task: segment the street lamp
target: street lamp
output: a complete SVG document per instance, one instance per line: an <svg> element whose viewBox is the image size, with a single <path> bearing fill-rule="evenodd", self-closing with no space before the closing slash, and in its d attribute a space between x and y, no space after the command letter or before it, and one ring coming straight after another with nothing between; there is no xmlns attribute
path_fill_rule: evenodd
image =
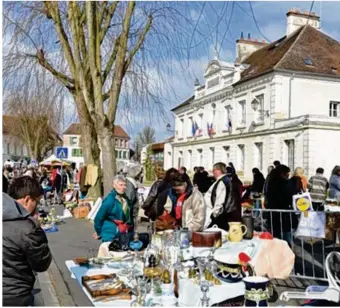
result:
<svg viewBox="0 0 340 308"><path fill-rule="evenodd" d="M176 131L171 129L171 125L169 122L166 126L167 131L174 133Z"/></svg>
<svg viewBox="0 0 340 308"><path fill-rule="evenodd" d="M260 103L259 99L255 97L252 101L251 104L252 109L256 112L258 109L260 105ZM260 110L258 111L260 115L260 116L264 116L268 117L270 116L269 111L270 110Z"/></svg>
<svg viewBox="0 0 340 308"><path fill-rule="evenodd" d="M251 106L254 111L258 111L257 110L260 104L259 100L256 98L254 98L251 103Z"/></svg>

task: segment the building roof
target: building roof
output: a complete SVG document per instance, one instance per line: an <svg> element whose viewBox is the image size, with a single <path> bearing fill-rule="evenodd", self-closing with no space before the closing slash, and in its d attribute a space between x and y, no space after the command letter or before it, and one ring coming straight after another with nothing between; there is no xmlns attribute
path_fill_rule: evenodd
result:
<svg viewBox="0 0 340 308"><path fill-rule="evenodd" d="M11 130L14 129L14 125L17 117L8 115L4 115L2 116L3 122L3 135L7 135L11 134Z"/></svg>
<svg viewBox="0 0 340 308"><path fill-rule="evenodd" d="M177 106L172 109L171 110L171 111L175 111L183 107L187 106L193 101L194 101L195 96L194 95L192 96L188 99L184 101L184 102Z"/></svg>
<svg viewBox="0 0 340 308"><path fill-rule="evenodd" d="M161 143L153 143L151 146L152 151L164 151L164 142L159 142Z"/></svg>
<svg viewBox="0 0 340 308"><path fill-rule="evenodd" d="M301 72L324 74L335 76L340 76L340 43L309 25L305 25L297 30L287 37L285 36L278 40L250 54L242 63L250 66L241 73L241 78L235 85L260 76L275 70L287 70Z"/></svg>
<svg viewBox="0 0 340 308"><path fill-rule="evenodd" d="M4 115L2 116L3 122L3 135L10 135L14 133L17 128L16 126L18 123L18 118L17 116L9 115ZM61 139L56 131L51 127L50 128L50 137L51 137L58 140L59 141L61 141Z"/></svg>
<svg viewBox="0 0 340 308"><path fill-rule="evenodd" d="M72 123L64 132L63 134L66 135L81 135L81 131L82 131L80 123ZM122 127L118 125L114 125L113 133L114 137L126 138L130 139L129 135L128 135Z"/></svg>

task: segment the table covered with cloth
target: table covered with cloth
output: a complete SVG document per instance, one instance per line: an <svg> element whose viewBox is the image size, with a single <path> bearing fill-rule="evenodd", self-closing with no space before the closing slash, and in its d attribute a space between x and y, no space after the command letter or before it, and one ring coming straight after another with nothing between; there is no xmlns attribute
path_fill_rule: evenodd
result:
<svg viewBox="0 0 340 308"><path fill-rule="evenodd" d="M255 271L258 276L262 276L266 275L271 279L284 279L288 278L294 266L295 256L293 252L285 241L277 239L267 240L256 238L250 240L245 240L236 244L227 242L222 245L221 249L226 249L229 253L237 255L239 252L244 251L250 255L251 259L251 263L254 267ZM218 286L214 286L210 288L208 295L210 299L210 305L212 305L243 295L245 290L243 281L235 283L224 283ZM186 306L199 306L201 295L200 287L189 279L179 277L179 304ZM98 257L119 257L122 253L110 252L108 248L109 243L104 243L99 247ZM190 247L187 253L197 255L199 249ZM242 249L242 246L247 247L251 247L251 249Z"/></svg>

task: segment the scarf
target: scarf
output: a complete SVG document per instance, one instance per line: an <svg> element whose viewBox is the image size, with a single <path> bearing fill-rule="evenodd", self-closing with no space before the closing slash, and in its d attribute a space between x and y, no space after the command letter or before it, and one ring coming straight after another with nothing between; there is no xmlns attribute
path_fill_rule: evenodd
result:
<svg viewBox="0 0 340 308"><path fill-rule="evenodd" d="M175 208L175 216L176 220L180 221L182 218L182 206L184 201L186 197L186 192L185 192L181 194L177 200Z"/></svg>

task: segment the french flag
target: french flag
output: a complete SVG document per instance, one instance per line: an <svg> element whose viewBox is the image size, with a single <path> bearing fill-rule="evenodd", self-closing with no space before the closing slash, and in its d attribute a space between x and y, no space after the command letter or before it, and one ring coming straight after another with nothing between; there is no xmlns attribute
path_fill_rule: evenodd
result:
<svg viewBox="0 0 340 308"><path fill-rule="evenodd" d="M213 125L214 124L210 123L211 124L207 123L207 127L208 135L211 137L214 133Z"/></svg>

